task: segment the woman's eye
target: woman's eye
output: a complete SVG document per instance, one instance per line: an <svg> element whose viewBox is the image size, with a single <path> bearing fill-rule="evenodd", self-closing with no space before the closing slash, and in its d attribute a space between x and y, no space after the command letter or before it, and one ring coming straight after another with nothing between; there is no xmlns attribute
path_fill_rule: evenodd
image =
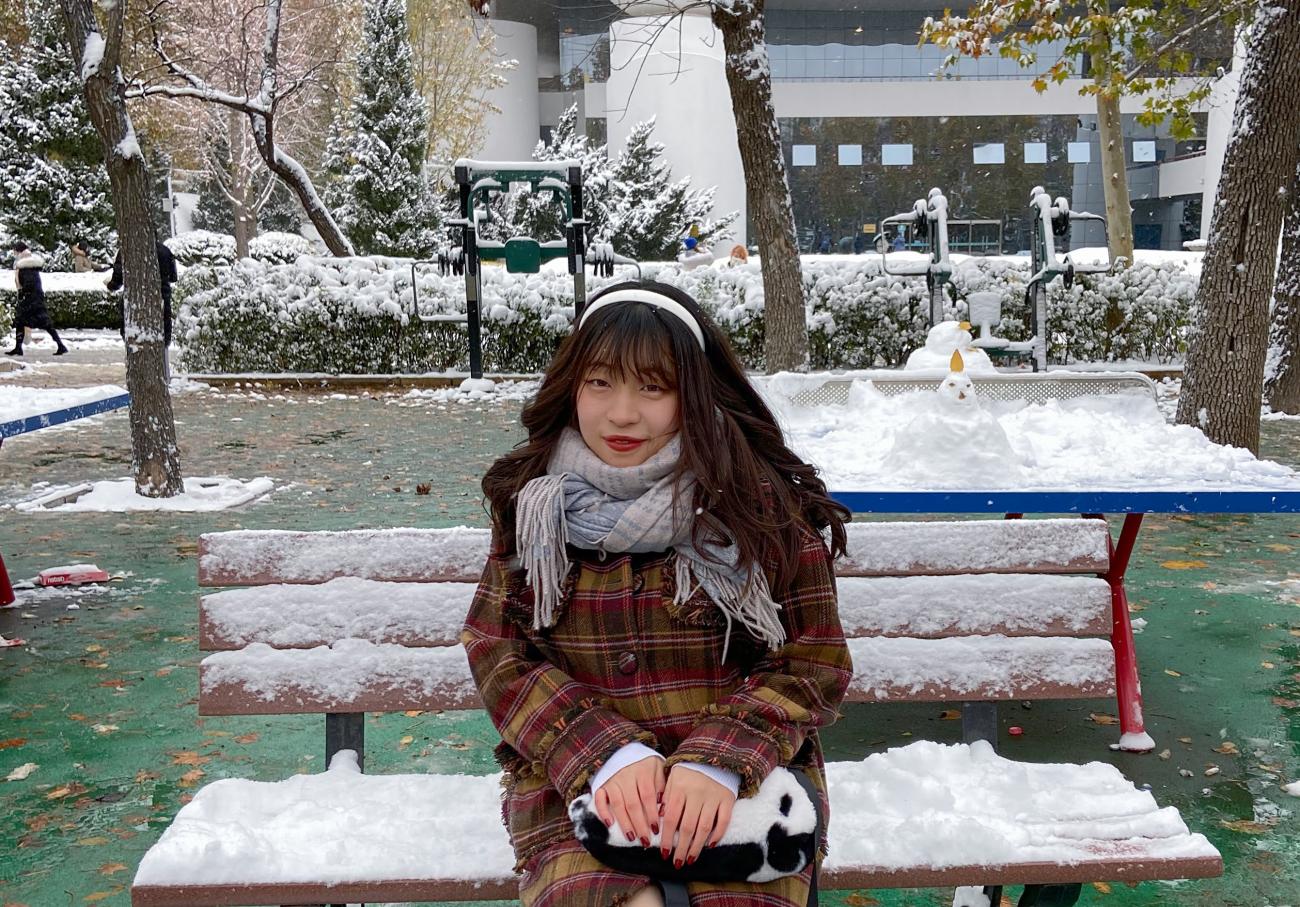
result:
<svg viewBox="0 0 1300 907"><path fill-rule="evenodd" d="M665 390L662 386L655 384L646 384L648 385L643 385L642 390L648 393L661 393Z"/></svg>
<svg viewBox="0 0 1300 907"><path fill-rule="evenodd" d="M601 378L590 378L585 382L588 386L600 388L608 387L609 386L607 381Z"/></svg>

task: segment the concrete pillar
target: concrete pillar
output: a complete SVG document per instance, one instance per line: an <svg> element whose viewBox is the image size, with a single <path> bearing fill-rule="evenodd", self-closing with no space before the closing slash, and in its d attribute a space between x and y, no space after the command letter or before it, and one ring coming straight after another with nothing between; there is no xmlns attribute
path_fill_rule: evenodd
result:
<svg viewBox="0 0 1300 907"><path fill-rule="evenodd" d="M714 213L741 212L732 232L736 242L745 243L745 184L729 91L725 75L722 39L707 15L693 12L678 16L643 16L618 20L611 25L611 74L604 90L611 158L623 149L635 124L655 116L654 138L665 145L665 155L675 179L690 175L694 189L715 186Z"/></svg>
<svg viewBox="0 0 1300 907"><path fill-rule="evenodd" d="M529 161L540 137L540 122L538 84L538 48L536 27L527 24L495 19L490 22L500 59L519 61L517 67L507 74L508 83L487 93L487 99L501 111L487 115L485 144L476 156L482 160Z"/></svg>

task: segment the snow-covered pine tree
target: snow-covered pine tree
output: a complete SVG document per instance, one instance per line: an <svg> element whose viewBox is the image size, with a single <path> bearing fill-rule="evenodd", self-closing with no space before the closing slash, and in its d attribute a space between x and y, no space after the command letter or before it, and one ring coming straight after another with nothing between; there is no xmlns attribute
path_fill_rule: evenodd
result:
<svg viewBox="0 0 1300 907"><path fill-rule="evenodd" d="M427 120L425 101L415 88L405 0L365 0L360 48L356 58L355 93L352 102L333 125L323 164L329 181L325 196L341 228L359 253L401 256L427 256L436 249L438 234L438 206L424 172Z"/></svg>
<svg viewBox="0 0 1300 907"><path fill-rule="evenodd" d="M607 198L609 164L606 145L593 143L577 130L577 107L575 103L562 114L548 141L539 141L532 155L536 161L576 160L581 163L584 189L584 216L588 223L587 236L590 241L607 241L609 220ZM561 238L564 234L562 206L554 201L549 192L537 193L511 193L503 200L500 213L504 225L512 225L517 231L541 240Z"/></svg>
<svg viewBox="0 0 1300 907"><path fill-rule="evenodd" d="M682 240L693 226L697 227L699 243L711 247L731 234L729 229L738 217L738 212L731 212L714 221L711 217L714 188L692 190L690 176L673 183L670 165L663 158L664 144L651 140L655 123L653 119L635 125L628 138L627 145L609 171L604 202L608 210L608 236L618 253L642 261L673 260L682 249Z"/></svg>
<svg viewBox="0 0 1300 907"><path fill-rule="evenodd" d="M57 4L27 3L26 7L27 39L14 58L0 62L0 219L14 236L51 256L52 267L70 266L69 246L79 238L87 243L93 259L111 261L114 246L114 215L100 140L86 111L81 82L72 66L62 19Z"/></svg>

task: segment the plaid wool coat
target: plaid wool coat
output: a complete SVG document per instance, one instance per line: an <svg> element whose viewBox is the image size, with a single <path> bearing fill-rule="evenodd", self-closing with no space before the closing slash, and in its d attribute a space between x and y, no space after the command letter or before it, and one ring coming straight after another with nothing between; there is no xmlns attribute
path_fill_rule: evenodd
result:
<svg viewBox="0 0 1300 907"><path fill-rule="evenodd" d="M668 765L686 761L723 766L741 776L740 797L751 796L775 766L803 766L822 795L824 815L829 814L818 728L834 722L851 677L851 660L839 620L833 566L825 544L817 532L804 531L796 580L785 594L776 596L788 641L772 652L738 625L733 627L726 664L721 662L726 620L702 589L680 605L675 603L675 553L606 555L573 547L555 626L533 630L533 593L518 562L495 555L488 560L460 637L483 702L502 739L495 753L504 770L503 817L515 851L525 906L556 904L617 904L648 881L610 872L603 879L574 837L566 803L584 792L597 769L625 743L641 741L668 757ZM701 895L691 886L697 904L798 903L798 896L732 900ZM577 874L586 879L576 888L560 877ZM792 877L805 894L808 879ZM751 889L781 888L781 880Z"/></svg>

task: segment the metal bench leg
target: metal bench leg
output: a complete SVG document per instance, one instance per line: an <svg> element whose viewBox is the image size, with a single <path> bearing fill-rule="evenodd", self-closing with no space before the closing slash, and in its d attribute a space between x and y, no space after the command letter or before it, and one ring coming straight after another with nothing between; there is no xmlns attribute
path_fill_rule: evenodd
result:
<svg viewBox="0 0 1300 907"><path fill-rule="evenodd" d="M359 768L364 772L364 713L327 713L325 742L326 746L326 768L337 752L344 749L350 749L356 752Z"/></svg>
<svg viewBox="0 0 1300 907"><path fill-rule="evenodd" d="M1134 752L1149 752L1154 749L1154 741L1145 733L1140 682L1138 676L1134 640L1125 587L1125 575L1144 516L1139 513L1126 514L1118 542L1111 540L1109 570L1102 576L1111 587L1112 609L1112 643L1115 653L1117 705L1122 736L1118 745L1111 748ZM1089 518L1105 518L1090 513Z"/></svg>
<svg viewBox="0 0 1300 907"><path fill-rule="evenodd" d="M1025 885L1021 898L1017 903L1017 907L1074 907L1080 896L1082 887L1079 883L1056 885Z"/></svg>
<svg viewBox="0 0 1300 907"><path fill-rule="evenodd" d="M962 724L963 742L967 744L982 740L992 743L996 750L998 723L996 702L962 702Z"/></svg>

